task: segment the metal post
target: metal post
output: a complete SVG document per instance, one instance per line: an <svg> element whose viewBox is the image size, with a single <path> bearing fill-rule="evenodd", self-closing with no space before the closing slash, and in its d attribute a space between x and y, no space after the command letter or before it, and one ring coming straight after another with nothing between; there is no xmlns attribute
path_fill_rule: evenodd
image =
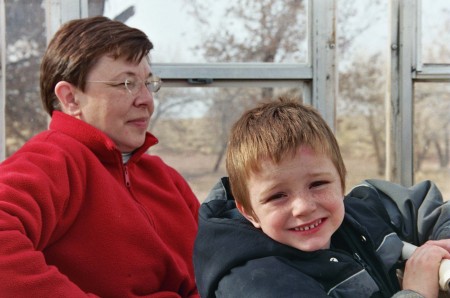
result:
<svg viewBox="0 0 450 298"><path fill-rule="evenodd" d="M413 100L414 96L413 91L413 72L415 72L415 52L417 33L416 28L417 24L415 20L417 13L417 0L393 0L391 3L391 47L390 96L389 100L386 104L388 125L387 130L387 143L386 141L387 158L386 175L388 179L406 186L412 185L414 181L413 156Z"/></svg>
<svg viewBox="0 0 450 298"><path fill-rule="evenodd" d="M45 4L46 16L47 43L62 24L70 20L74 19L83 18L88 16L88 0L46 0Z"/></svg>
<svg viewBox="0 0 450 298"><path fill-rule="evenodd" d="M338 78L336 64L336 0L315 0L309 2L312 13L311 43L312 47L311 52L311 62L313 70L312 97L312 105L316 107L333 130L335 130L336 112L337 84Z"/></svg>
<svg viewBox="0 0 450 298"><path fill-rule="evenodd" d="M6 129L5 131L6 123L5 117L6 87L6 33L5 26L6 22L5 17L5 0L0 0L0 162L4 160L6 156Z"/></svg>

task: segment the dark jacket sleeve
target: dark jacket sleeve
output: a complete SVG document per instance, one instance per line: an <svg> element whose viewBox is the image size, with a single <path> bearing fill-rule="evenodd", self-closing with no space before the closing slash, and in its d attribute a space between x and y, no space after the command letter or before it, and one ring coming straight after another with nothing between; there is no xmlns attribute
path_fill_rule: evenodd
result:
<svg viewBox="0 0 450 298"><path fill-rule="evenodd" d="M301 273L296 269L286 264L276 257L267 257L249 261L243 266L233 268L229 275L223 277L219 283L216 293L216 297L227 298L234 298L238 297L255 298L292 297L316 297L314 298L328 297L323 287L316 281L310 277Z"/></svg>
<svg viewBox="0 0 450 298"><path fill-rule="evenodd" d="M403 240L419 246L428 240L433 240L450 238L450 202L444 202L441 193L434 183L430 181L425 181L408 188L391 182L379 180L366 180L361 184L352 189L349 195L355 197L365 200L370 204L372 200L379 200L384 206L391 225Z"/></svg>

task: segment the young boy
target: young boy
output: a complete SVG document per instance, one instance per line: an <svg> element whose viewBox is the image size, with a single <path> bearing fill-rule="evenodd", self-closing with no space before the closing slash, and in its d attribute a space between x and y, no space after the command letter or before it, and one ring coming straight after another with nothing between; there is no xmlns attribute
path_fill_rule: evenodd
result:
<svg viewBox="0 0 450 298"><path fill-rule="evenodd" d="M450 205L443 202L440 193L432 182L424 182L408 189L392 183L374 180L365 181L344 197L346 171L336 139L326 123L315 110L292 100L280 99L247 111L234 125L230 134L226 164L229 178L222 178L200 208L199 229L194 250L194 264L197 284L201 297L393 297L438 297L438 271L440 260L450 257L450 240L436 240L450 238ZM402 240L420 246L405 265L401 262ZM403 282L401 286L396 273L399 268L404 269Z"/></svg>

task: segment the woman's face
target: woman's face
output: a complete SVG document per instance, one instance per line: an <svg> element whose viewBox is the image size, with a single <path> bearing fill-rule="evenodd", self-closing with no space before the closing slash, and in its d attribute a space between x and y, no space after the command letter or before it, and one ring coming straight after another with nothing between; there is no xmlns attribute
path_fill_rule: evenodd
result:
<svg viewBox="0 0 450 298"><path fill-rule="evenodd" d="M340 177L334 165L328 156L316 152L308 147L300 146L294 157L288 156L277 164L269 160L262 161L260 171L251 174L248 182L248 186L251 204L255 217L238 206L242 213L252 222L255 227L259 228L272 239L303 251L312 251L329 248L331 237L341 224L344 217L343 193Z"/></svg>
<svg viewBox="0 0 450 298"><path fill-rule="evenodd" d="M131 152L139 147L144 143L146 133L151 116L154 110L153 94L143 85L139 85L135 94L131 94L124 85L125 80L144 81L152 74L148 61L145 57L137 64L129 62L120 58L115 60L107 56L102 56L87 76L85 92L79 90L74 94L79 106L79 112L76 117L101 130L111 138L121 152Z"/></svg>

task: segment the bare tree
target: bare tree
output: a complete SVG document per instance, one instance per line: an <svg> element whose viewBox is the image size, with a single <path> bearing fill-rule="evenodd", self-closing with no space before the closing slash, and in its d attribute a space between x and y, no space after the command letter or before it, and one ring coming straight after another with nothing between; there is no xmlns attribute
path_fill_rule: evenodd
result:
<svg viewBox="0 0 450 298"><path fill-rule="evenodd" d="M231 0L224 10L224 21L218 27L214 27L210 16L215 14L210 10L211 2L198 1L189 1L192 9L191 13L196 17L204 37L196 49L202 51L207 60L213 62L297 62L304 61L307 54L306 39L307 18L306 3L300 0L281 1L271 0ZM371 137L368 141L372 142L378 166L380 172L384 166L383 137L384 131L380 125L379 116L379 110L383 110L383 93L378 93L385 89L379 85L380 80L373 81L375 74L360 84L367 84L366 90L370 90L369 94L364 94L362 103L354 98L361 98L360 94L350 96L351 92L356 92L361 85L352 84L352 80L345 78L350 76L351 72L343 74L345 82L341 86L346 94L342 99L349 100L348 105L354 107L362 105L361 109L369 113L369 117L365 117ZM339 2L338 25L339 30L338 41L339 47L342 52L341 59L351 58L346 55L349 51L357 38L371 26L381 15L377 12L368 17L361 19L360 14L362 10L379 12L382 8L380 0L374 0L364 6L358 5L351 1ZM218 98L216 104L210 108L216 110L219 104L222 115L216 115L222 124L231 123L230 119L223 121L243 109L242 104L233 105L233 101L228 100L228 106L224 107ZM275 91L271 88L263 88L259 96L247 96L253 99L273 98ZM219 148L217 161L220 162L226 145L223 141L218 141L223 147ZM383 77L381 70L377 71L376 75ZM240 90L241 95L245 94L246 90ZM228 135L222 133L220 137L224 138ZM227 131L228 127L221 128ZM211 32L203 28L208 28ZM222 91L222 95L227 93Z"/></svg>
<svg viewBox="0 0 450 298"><path fill-rule="evenodd" d="M224 9L220 24L212 24L216 19L209 17L214 14L210 9L213 1L196 1L186 1L191 9L191 14L197 19L203 38L195 50L202 52L207 61L214 62L300 62L305 61L306 54L305 47L307 33L306 29L307 15L305 11L305 3L301 0L288 0L284 1L266 0L231 0ZM214 167L214 172L218 169L222 161L227 142L229 127L243 111L257 102L274 96L274 88L264 88L257 90L250 88L241 88L231 89L219 89L212 102L210 113L217 118L217 157Z"/></svg>
<svg viewBox="0 0 450 298"><path fill-rule="evenodd" d="M161 118L169 118L173 116L181 118L182 115L173 115L173 113L178 114L184 107L188 105L196 102L201 101L206 104L207 100L206 98L200 98L195 96L191 93L186 90L169 89L165 89L160 91L154 99L155 101L155 108L151 120L149 128L150 132L156 127Z"/></svg>
<svg viewBox="0 0 450 298"><path fill-rule="evenodd" d="M415 172L420 171L426 161L431 164L436 163L440 169L444 169L450 166L450 119L449 115L450 107L450 89L448 84L436 83L415 83L414 120L414 136ZM424 60L431 61L444 62L450 60L450 50L445 40L437 38L433 42L431 47L426 48L423 54ZM444 35L450 30L450 21L447 19L442 29ZM450 10L444 10L445 14L449 16Z"/></svg>
<svg viewBox="0 0 450 298"><path fill-rule="evenodd" d="M205 55L210 61L221 62L284 62L290 60L300 59L305 55L301 51L301 44L306 35L306 15L304 11L304 1L300 0L277 1L271 0L237 0L225 10L223 20L227 21L221 29L206 35L198 50L203 50ZM204 6L207 2L202 2Z"/></svg>
<svg viewBox="0 0 450 298"><path fill-rule="evenodd" d="M387 15L387 6L385 2L380 0L371 0L369 1L338 1L337 18L338 18L337 25L339 34L337 36L339 52L339 58L341 61L351 59L352 52L351 50L357 40L365 36L365 32L371 28L378 21L382 15Z"/></svg>
<svg viewBox="0 0 450 298"><path fill-rule="evenodd" d="M45 34L44 21L45 14L40 1L5 1L6 21L6 46L7 50L6 54L7 58L6 65L6 105L5 109L6 113L6 156L11 154L34 134L45 129L47 124L47 118L41 106L38 83L39 77L39 67L40 59L45 48Z"/></svg>
<svg viewBox="0 0 450 298"><path fill-rule="evenodd" d="M354 61L348 69L340 73L339 81L340 99L346 103L345 112L345 117L351 117L360 123L356 126L357 130L353 131L359 134L360 142L367 141L367 148L372 148L371 155L375 157L377 168L377 172L380 176L384 173L385 165L385 154L384 147L385 141L384 136L385 122L383 101L384 103L385 77L383 74L384 69L380 53L372 56L356 56ZM365 121L367 125L363 125Z"/></svg>
<svg viewBox="0 0 450 298"><path fill-rule="evenodd" d="M448 86L437 83L428 83L426 84L420 84L416 87L415 98L414 130L415 158L415 171L420 171L425 161L428 160L432 162L437 161L439 168L443 169L449 166L449 160L450 150L449 145L450 137L450 117L448 116L450 109L450 94Z"/></svg>

